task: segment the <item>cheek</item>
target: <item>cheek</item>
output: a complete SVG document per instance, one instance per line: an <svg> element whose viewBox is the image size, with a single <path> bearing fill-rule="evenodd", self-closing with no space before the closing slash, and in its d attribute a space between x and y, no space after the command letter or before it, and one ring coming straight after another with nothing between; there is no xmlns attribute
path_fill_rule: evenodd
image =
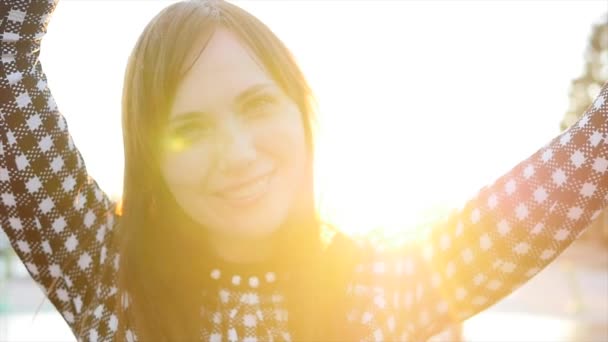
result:
<svg viewBox="0 0 608 342"><path fill-rule="evenodd" d="M290 111L284 115L270 122L253 134L255 146L258 152L263 156L269 157L281 167L296 168L302 168L306 162L309 153L305 137L305 133L300 114L298 111Z"/></svg>
<svg viewBox="0 0 608 342"><path fill-rule="evenodd" d="M164 179L171 192L178 197L177 195L184 190L190 189L194 186L198 187L203 185L211 173L213 166L213 162L211 152L208 148L198 147L194 147L180 153L170 154L163 159L161 167Z"/></svg>

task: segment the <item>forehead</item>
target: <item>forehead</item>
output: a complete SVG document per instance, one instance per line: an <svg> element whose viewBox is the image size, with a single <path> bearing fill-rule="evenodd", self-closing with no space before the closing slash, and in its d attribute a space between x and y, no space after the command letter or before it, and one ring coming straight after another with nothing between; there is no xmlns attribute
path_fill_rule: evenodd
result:
<svg viewBox="0 0 608 342"><path fill-rule="evenodd" d="M220 111L231 104L238 95L253 86L260 84L274 84L273 80L264 69L261 63L247 47L231 32L223 28L218 28L216 32L212 35L200 56L195 61L186 76L178 86L172 109L171 116L190 111ZM199 51L195 47L193 51Z"/></svg>

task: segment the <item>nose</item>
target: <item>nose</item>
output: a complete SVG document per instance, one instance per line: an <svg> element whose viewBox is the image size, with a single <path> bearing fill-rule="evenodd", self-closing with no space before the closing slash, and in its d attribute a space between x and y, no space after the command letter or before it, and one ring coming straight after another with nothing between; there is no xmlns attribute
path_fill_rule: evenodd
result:
<svg viewBox="0 0 608 342"><path fill-rule="evenodd" d="M219 167L222 172L229 173L237 173L245 171L251 166L257 157L257 153L253 141L251 133L244 124L235 119L230 119L225 122L222 128L222 132L220 140L218 152L219 160Z"/></svg>

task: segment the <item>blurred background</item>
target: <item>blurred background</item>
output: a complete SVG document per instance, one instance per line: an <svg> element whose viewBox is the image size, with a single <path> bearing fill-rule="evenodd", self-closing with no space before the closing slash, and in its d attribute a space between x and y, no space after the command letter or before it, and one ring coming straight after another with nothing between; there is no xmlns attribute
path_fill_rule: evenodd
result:
<svg viewBox="0 0 608 342"><path fill-rule="evenodd" d="M457 205L535 151L578 119L608 79L608 4L604 1L346 1L248 1L233 1L253 13L272 28L293 51L316 92L320 106L316 169L317 195L321 216L349 234L397 243ZM55 97L88 166L89 172L114 199L120 198L123 165L120 102L123 73L127 58L142 28L160 9L175 1L61 1L43 43L41 59ZM564 254L527 284L485 312L434 338L438 341L608 341L608 214L601 216ZM0 234L0 341L75 341L67 327L15 257L5 237Z"/></svg>

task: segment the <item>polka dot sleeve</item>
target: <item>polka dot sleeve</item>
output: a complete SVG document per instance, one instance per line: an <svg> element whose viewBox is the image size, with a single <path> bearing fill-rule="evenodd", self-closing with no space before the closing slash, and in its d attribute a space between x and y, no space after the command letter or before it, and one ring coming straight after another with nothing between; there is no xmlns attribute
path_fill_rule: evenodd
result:
<svg viewBox="0 0 608 342"><path fill-rule="evenodd" d="M423 340L444 329L452 323L461 321L491 305L510 293L545 267L581 233L606 205L608 196L608 83L593 104L576 124L490 185L483 188L459 210L450 215L447 220L428 231L426 235L393 255L377 254L357 267L355 279L347 289L353 304L348 316L353 331L369 340Z"/></svg>
<svg viewBox="0 0 608 342"><path fill-rule="evenodd" d="M0 224L8 236L16 252L25 264L30 274L42 287L51 301L71 326L75 327L93 297L101 290L96 277L101 266L113 262L108 253L106 237L113 226L114 217L111 204L95 182L88 177L84 163L68 132L65 120L59 113L47 85L46 78L38 61L40 40L46 31L46 24L56 4L53 0L34 0L30 1L0 1L1 60L0 65Z"/></svg>

